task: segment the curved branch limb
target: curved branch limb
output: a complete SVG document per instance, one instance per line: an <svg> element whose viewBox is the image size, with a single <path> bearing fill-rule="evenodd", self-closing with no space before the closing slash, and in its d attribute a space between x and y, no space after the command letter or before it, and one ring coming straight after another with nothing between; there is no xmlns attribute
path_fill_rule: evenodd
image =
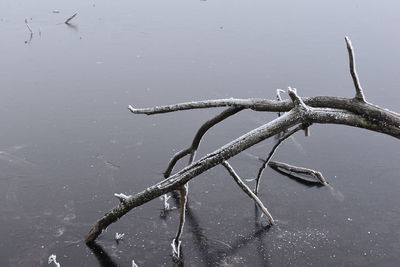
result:
<svg viewBox="0 0 400 267"><path fill-rule="evenodd" d="M174 167L179 160L187 155L189 155L191 152L191 148L187 148L187 149L182 150L176 153L171 159L169 163L165 172L164 173L164 178L168 178L171 174L173 170Z"/></svg>
<svg viewBox="0 0 400 267"><path fill-rule="evenodd" d="M350 39L346 36L345 35L345 39L348 52L349 60L350 74L351 74L354 85L356 92L355 99L359 101L365 102L365 99L362 87L361 87L357 73L355 67L355 58L352 44Z"/></svg>
<svg viewBox="0 0 400 267"><path fill-rule="evenodd" d="M254 200L254 201L260 208L267 217L271 225L275 224L275 222L272 216L264 205L261 201L250 189L242 180L227 161L223 161L221 164L226 168L229 173L242 190L251 198Z"/></svg>
<svg viewBox="0 0 400 267"><path fill-rule="evenodd" d="M260 168L257 175L256 180L256 182L254 190L254 195L258 195L260 181L262 175L264 171L280 144L285 140L298 131L301 130L308 128L311 125L301 124L296 127L288 132L283 136L279 138L269 153L266 159L264 161L263 159L263 164Z"/></svg>
<svg viewBox="0 0 400 267"><path fill-rule="evenodd" d="M299 174L305 174L315 178L320 183L323 185L327 185L328 183L324 177L323 176L321 172L306 168L302 167L299 167L280 162L275 161L271 161L267 164L272 168L281 169L285 170L289 172L293 172Z"/></svg>
<svg viewBox="0 0 400 267"><path fill-rule="evenodd" d="M166 170L164 173L164 177L167 178L171 175L174 167L179 160L185 156L190 154L189 165L193 162L196 152L203 137L208 130L217 124L229 117L244 109L236 107L230 107L219 114L213 118L205 122L198 130L194 138L190 147L186 149L182 150L174 155L170 161Z"/></svg>

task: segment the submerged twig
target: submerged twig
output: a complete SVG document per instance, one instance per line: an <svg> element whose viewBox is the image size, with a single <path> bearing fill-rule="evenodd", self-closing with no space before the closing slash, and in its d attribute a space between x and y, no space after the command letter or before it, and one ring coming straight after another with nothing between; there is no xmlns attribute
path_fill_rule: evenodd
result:
<svg viewBox="0 0 400 267"><path fill-rule="evenodd" d="M308 175L315 178L317 181L323 185L327 185L328 183L324 177L323 176L321 172L306 168L302 167L299 167L280 162L274 161L269 161L268 165L273 168L281 169L285 170L289 172L293 172L299 174L303 174Z"/></svg>
<svg viewBox="0 0 400 267"><path fill-rule="evenodd" d="M78 13L73 14L71 17L70 17L63 23L67 24L71 24L69 22L76 17Z"/></svg>

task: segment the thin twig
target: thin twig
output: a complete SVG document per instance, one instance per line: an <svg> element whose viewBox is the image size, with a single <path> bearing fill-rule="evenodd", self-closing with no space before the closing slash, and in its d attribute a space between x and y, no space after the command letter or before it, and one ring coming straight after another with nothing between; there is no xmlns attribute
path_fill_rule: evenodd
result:
<svg viewBox="0 0 400 267"><path fill-rule="evenodd" d="M76 17L78 13L76 13L74 14L65 21L65 24L71 24L69 22Z"/></svg>
<svg viewBox="0 0 400 267"><path fill-rule="evenodd" d="M356 92L355 99L365 102L365 98L363 92L363 90L360 84L358 76L356 71L355 64L355 59L352 44L350 39L346 36L345 39L348 52L349 59L349 63L350 71L353 81Z"/></svg>
<svg viewBox="0 0 400 267"><path fill-rule="evenodd" d="M263 212L268 218L271 225L275 224L275 222L272 216L264 205L261 201L251 190L242 180L227 161L223 161L221 164L224 166L235 181L239 186L248 196L254 200L256 204L260 207Z"/></svg>
<svg viewBox="0 0 400 267"><path fill-rule="evenodd" d="M279 138L275 144L272 148L267 157L263 162L263 163L259 170L256 178L256 182L254 190L254 194L256 195L258 194L260 181L263 172L268 165L272 157L281 143L295 133L300 130L302 130L308 127L310 125L301 124L288 132L283 136Z"/></svg>
<svg viewBox="0 0 400 267"><path fill-rule="evenodd" d="M317 180L323 185L327 185L328 183L324 177L323 176L321 172L306 168L302 167L299 167L280 162L274 161L270 161L268 164L270 167L279 169L283 169L289 172L292 172L300 174L305 174L315 178Z"/></svg>

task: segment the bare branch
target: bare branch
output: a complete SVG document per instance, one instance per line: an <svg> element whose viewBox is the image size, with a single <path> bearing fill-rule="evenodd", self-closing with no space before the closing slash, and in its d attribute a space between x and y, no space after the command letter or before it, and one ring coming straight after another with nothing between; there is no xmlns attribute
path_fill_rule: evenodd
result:
<svg viewBox="0 0 400 267"><path fill-rule="evenodd" d="M70 24L70 21L76 17L78 13L73 14L71 17L70 17L63 23L67 24Z"/></svg>
<svg viewBox="0 0 400 267"><path fill-rule="evenodd" d="M358 76L356 71L355 64L355 59L352 44L350 39L346 36L345 39L349 57L349 63L350 71L353 81L356 92L355 99L365 102L365 98L363 93L363 89L361 87Z"/></svg>
<svg viewBox="0 0 400 267"><path fill-rule="evenodd" d="M285 135L279 138L269 153L266 159L264 161L263 159L263 164L260 168L257 175L256 179L256 183L254 191L254 194L258 195L260 180L263 173L263 172L268 165L272 157L281 143L295 133L300 130L308 128L309 125L306 125L302 124L286 133Z"/></svg>
<svg viewBox="0 0 400 267"><path fill-rule="evenodd" d="M315 178L316 179L323 185L327 185L328 184L326 180L323 176L322 173L311 169L300 167L295 166L280 162L274 161L270 161L268 164L270 167L279 169L283 169L287 171L296 173L301 174L305 174Z"/></svg>
<svg viewBox="0 0 400 267"><path fill-rule="evenodd" d="M261 201L250 189L242 180L237 174L232 167L227 161L223 161L221 164L224 166L235 181L239 186L248 196L254 200L257 205L258 205L269 220L270 224L275 224L275 222L272 216L264 205Z"/></svg>

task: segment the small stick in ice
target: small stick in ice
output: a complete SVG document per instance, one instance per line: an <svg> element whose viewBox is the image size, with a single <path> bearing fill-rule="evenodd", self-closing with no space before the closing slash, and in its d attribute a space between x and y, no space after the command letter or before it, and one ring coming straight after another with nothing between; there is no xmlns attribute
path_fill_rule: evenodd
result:
<svg viewBox="0 0 400 267"><path fill-rule="evenodd" d="M53 255L49 256L48 260L48 264L55 263L53 264L57 267L60 267L61 266L59 262L57 262L56 257L56 255L55 254L51 254Z"/></svg>
<svg viewBox="0 0 400 267"><path fill-rule="evenodd" d="M122 240L124 238L125 234L123 233L118 233L118 231L115 235L115 240L118 241Z"/></svg>
<svg viewBox="0 0 400 267"><path fill-rule="evenodd" d="M76 13L74 14L65 21L65 24L69 24L70 21L76 17L78 13Z"/></svg>
<svg viewBox="0 0 400 267"><path fill-rule="evenodd" d="M26 17L25 19L25 23L29 31L30 31L31 35L33 35L33 31L29 25L28 23L28 19Z"/></svg>

